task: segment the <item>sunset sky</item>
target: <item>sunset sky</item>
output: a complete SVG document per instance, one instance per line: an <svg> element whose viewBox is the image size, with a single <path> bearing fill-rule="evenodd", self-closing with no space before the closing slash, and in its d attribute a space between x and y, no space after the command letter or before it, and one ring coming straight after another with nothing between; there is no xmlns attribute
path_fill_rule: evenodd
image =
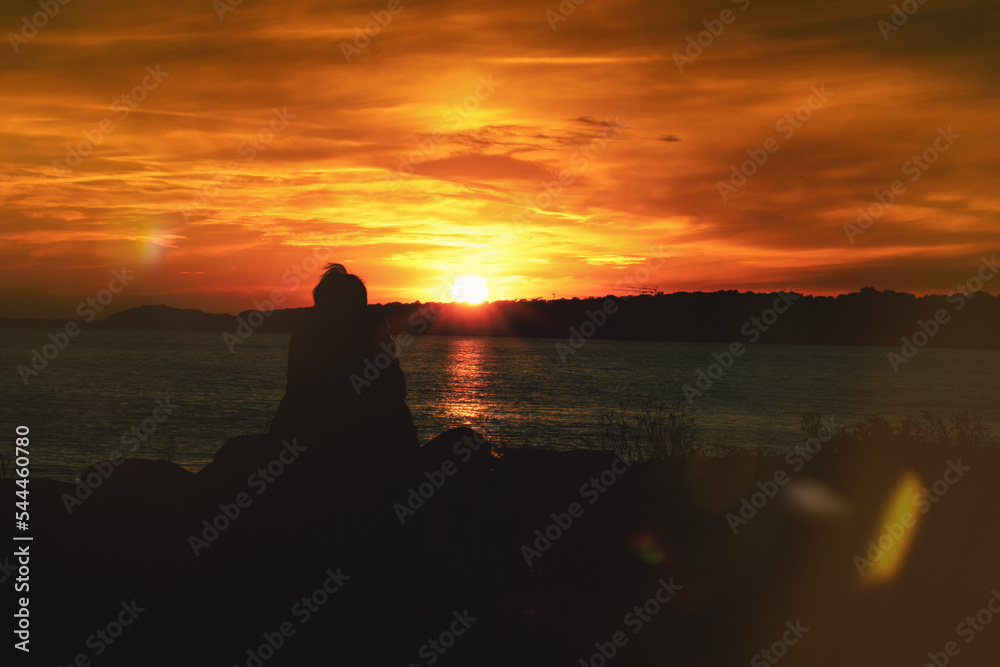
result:
<svg viewBox="0 0 1000 667"><path fill-rule="evenodd" d="M784 289L829 295L869 286L921 293L947 293L1000 248L1000 73L999 6L995 1L929 0L908 17L886 1L605 1L559 2L402 0L401 4L315 0L169 0L70 0L26 30L39 3L8 0L0 6L2 113L0 141L0 317L68 317L124 267L136 276L108 310L155 303L235 314L279 288L292 306L309 305L317 254L343 263L366 279L371 302L448 299L446 287L457 275L483 276L494 299L625 294L622 281L667 291ZM905 188L864 233L849 239L845 228L898 178ZM768 158L735 191L720 187L750 154ZM922 169L907 161L926 152L937 160ZM659 253L648 279L640 269Z"/></svg>

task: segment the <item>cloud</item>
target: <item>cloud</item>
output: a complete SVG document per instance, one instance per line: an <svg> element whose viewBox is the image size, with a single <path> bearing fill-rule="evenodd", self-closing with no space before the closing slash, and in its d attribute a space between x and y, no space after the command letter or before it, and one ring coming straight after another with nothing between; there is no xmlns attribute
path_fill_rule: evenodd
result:
<svg viewBox="0 0 1000 667"><path fill-rule="evenodd" d="M551 177L551 171L542 165L508 156L499 155L466 154L430 161L416 167L417 174L458 181L537 180Z"/></svg>
<svg viewBox="0 0 1000 667"><path fill-rule="evenodd" d="M409 3L347 63L342 50L377 7L362 2L332 5L314 0L240 4L221 21L206 0L157 0L143 4L112 0L79 12L67 4L21 50L0 55L0 85L19 92L5 101L0 170L6 183L0 198L0 279L18 288L0 297L3 313L65 315L120 264L143 270L120 304L155 299L175 305L239 311L246 295L281 287L283 273L316 247L331 247L367 275L373 298L417 299L451 271L486 275L502 298L602 292L617 280L617 258L644 257L649 248L667 244L675 254L669 274L656 279L662 290L788 287L831 294L868 284L902 290L944 291L976 254L997 251L1000 198L993 193L1000 152L992 116L1000 101L1000 46L989 31L1000 16L996 3L970 0L924 5L885 41L877 25L892 9L859 0L732 5L736 18L680 73L672 59L720 13L719 3L639 0L583 4L553 31L541 6L522 0L473 6L450 0ZM927 150L941 126L961 134L852 245L842 229L903 174L903 164ZM770 139L779 145L726 202L718 188ZM775 126L802 107L819 84L833 95L788 137ZM121 103L157 64L169 75L125 113ZM7 3L0 8L2 25L18 26L31 4ZM52 167L75 152L87 154L61 179ZM278 133L267 127L277 107L295 115ZM483 78L500 84L484 96ZM107 118L115 129L98 132Z"/></svg>

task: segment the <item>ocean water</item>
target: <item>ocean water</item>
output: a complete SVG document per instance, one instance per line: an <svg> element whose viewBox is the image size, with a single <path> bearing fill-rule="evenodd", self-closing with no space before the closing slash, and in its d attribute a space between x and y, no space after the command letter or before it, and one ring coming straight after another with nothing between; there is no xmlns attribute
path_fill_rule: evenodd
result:
<svg viewBox="0 0 1000 667"><path fill-rule="evenodd" d="M484 427L537 447L576 448L597 437L600 416L624 398L682 401L696 422L698 444L723 448L753 446L781 450L804 442L799 426L803 412L815 412L848 426L868 412L882 413L894 421L926 411L946 417L962 411L975 411L993 433L1000 434L997 379L1000 375L1000 350L923 350L896 374L886 359L889 348L753 345L688 405L681 390L726 351L726 345L590 340L563 361L551 339L466 338L421 336L399 354L408 385L408 399L420 436L425 440L448 428L464 425ZM32 352L49 342L45 330L0 329L0 433L7 448L17 425L28 425L32 435L32 475L73 481L89 465L117 450L139 457L162 458L172 444L174 460L194 471L202 468L229 436L262 432L282 395L289 334L256 333L230 353L220 333L85 330L24 385L16 366L29 365ZM145 421L156 428L142 443L130 433Z"/></svg>

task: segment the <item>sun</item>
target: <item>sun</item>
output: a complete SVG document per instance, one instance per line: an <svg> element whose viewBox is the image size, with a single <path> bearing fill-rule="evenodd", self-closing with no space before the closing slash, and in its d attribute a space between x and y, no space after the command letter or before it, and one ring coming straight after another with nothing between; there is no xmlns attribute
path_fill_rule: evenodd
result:
<svg viewBox="0 0 1000 667"><path fill-rule="evenodd" d="M478 304L483 302L487 298L489 291L484 278L479 276L459 276L454 281L451 291L451 295L455 300L471 304Z"/></svg>

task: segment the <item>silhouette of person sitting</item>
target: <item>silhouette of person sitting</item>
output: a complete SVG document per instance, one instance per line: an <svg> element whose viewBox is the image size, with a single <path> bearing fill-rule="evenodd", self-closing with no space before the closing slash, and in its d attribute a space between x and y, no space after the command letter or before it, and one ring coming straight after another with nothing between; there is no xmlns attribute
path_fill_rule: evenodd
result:
<svg viewBox="0 0 1000 667"><path fill-rule="evenodd" d="M340 264L329 264L313 292L314 306L308 310L294 331L289 345L286 393L279 406L269 432L284 437L299 437L315 444L333 444L338 460L372 463L398 461L419 447L419 441L406 400L405 378L399 364L396 345L384 316L367 304L367 291L363 281Z"/></svg>

